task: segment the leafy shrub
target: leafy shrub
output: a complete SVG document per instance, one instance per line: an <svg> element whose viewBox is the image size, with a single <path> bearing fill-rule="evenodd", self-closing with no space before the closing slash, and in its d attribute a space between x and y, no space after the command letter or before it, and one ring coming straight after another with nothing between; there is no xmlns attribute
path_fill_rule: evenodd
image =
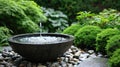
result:
<svg viewBox="0 0 120 67"><path fill-rule="evenodd" d="M8 45L8 44L7 40L10 35L10 30L8 28L4 27L0 27L0 46L7 45Z"/></svg>
<svg viewBox="0 0 120 67"><path fill-rule="evenodd" d="M72 25L66 28L63 32L65 34L74 35L78 30L78 29L82 27L80 24L72 24Z"/></svg>
<svg viewBox="0 0 120 67"><path fill-rule="evenodd" d="M11 29L14 33L15 34L26 33L30 32L34 32L39 31L39 29L38 24L37 26L38 21L42 21L46 19L44 15L43 16L42 11L38 5L32 1L26 1L20 0L16 2L17 1L11 0L0 0L0 26L7 26L7 28Z"/></svg>
<svg viewBox="0 0 120 67"><path fill-rule="evenodd" d="M42 25L44 30L48 32L62 32L68 25L68 19L67 14L66 16L63 12L59 11L55 11L55 10L50 8L46 8L42 7L42 11L43 9L44 15L49 19L44 23Z"/></svg>
<svg viewBox="0 0 120 67"><path fill-rule="evenodd" d="M77 17L76 18L79 22L79 24L84 25L89 25L91 18L92 20L91 16L92 18L95 14L90 12L82 11L81 11L77 13Z"/></svg>
<svg viewBox="0 0 120 67"><path fill-rule="evenodd" d="M43 14L42 12L43 12L41 8L40 10L41 7L37 5L34 1L28 1L22 0L24 1L19 1L18 4L22 5L20 6L24 11L27 16L34 22L37 23L43 22L47 19L46 18Z"/></svg>
<svg viewBox="0 0 120 67"><path fill-rule="evenodd" d="M96 50L103 53L104 54L106 54L105 48L107 43L107 39L108 40L113 36L119 34L120 34L120 31L117 29L113 29L107 28L109 29L106 29L101 32L97 34L96 41Z"/></svg>
<svg viewBox="0 0 120 67"><path fill-rule="evenodd" d="M79 12L77 17L77 21L78 20L80 24L85 25L96 25L101 27L102 28L118 28L120 31L120 12L116 11L118 10L110 9L106 10L108 9L106 9L104 10L98 14L96 14L89 12Z"/></svg>
<svg viewBox="0 0 120 67"><path fill-rule="evenodd" d="M81 48L95 49L95 45L96 41L95 42L97 34L101 31L101 28L97 27L99 26L94 26L90 25L89 26L85 26L79 29L78 31L75 35L75 45Z"/></svg>
<svg viewBox="0 0 120 67"><path fill-rule="evenodd" d="M115 35L111 37L107 42L106 48L107 54L108 55L110 56L114 54L113 53L115 50L120 48L120 35Z"/></svg>
<svg viewBox="0 0 120 67"><path fill-rule="evenodd" d="M115 51L114 52L112 56L109 60L108 62L110 66L111 67L120 67L120 59L119 61L120 57L120 49L118 49Z"/></svg>

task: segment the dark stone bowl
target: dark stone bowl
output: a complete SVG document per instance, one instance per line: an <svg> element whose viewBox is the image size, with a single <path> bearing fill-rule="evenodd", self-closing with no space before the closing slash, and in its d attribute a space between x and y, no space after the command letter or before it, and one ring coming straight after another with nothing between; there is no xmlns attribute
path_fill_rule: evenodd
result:
<svg viewBox="0 0 120 67"><path fill-rule="evenodd" d="M9 38L8 41L13 50L14 51L19 54L27 60L33 62L40 62L53 61L57 59L57 57L59 57L63 55L63 53L67 51L73 43L73 38L74 40L73 36L68 35L64 34L47 33L42 33L41 35L43 36L49 36L62 37L67 39L63 41L61 41L58 43L43 44L36 44L24 43L17 41L20 37L21 38L35 36L40 36L40 35L39 33L29 33L27 34L22 34L16 35L12 37Z"/></svg>

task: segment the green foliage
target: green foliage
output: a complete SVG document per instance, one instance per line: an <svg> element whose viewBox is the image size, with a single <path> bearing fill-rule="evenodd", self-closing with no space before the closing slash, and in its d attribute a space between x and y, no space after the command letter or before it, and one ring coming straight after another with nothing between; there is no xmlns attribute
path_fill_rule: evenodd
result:
<svg viewBox="0 0 120 67"><path fill-rule="evenodd" d="M97 34L101 31L101 30L102 29L97 26L87 25L89 26L85 26L79 29L77 33L75 35L75 45L81 48L95 49L95 45L96 41L95 42Z"/></svg>
<svg viewBox="0 0 120 67"><path fill-rule="evenodd" d="M85 25L96 25L101 27L102 28L116 28L120 29L120 12L116 11L118 10L110 9L106 10L108 9L106 9L104 10L98 14L96 14L89 12L79 12L77 17L77 21L78 20L80 24Z"/></svg>
<svg viewBox="0 0 120 67"><path fill-rule="evenodd" d="M120 49L118 49L115 51L114 52L112 56L109 60L108 62L110 66L111 67L120 67L120 59L119 61L120 57Z"/></svg>
<svg viewBox="0 0 120 67"><path fill-rule="evenodd" d="M53 32L51 33L56 32L62 32L68 25L68 19L67 14L66 16L63 12L59 11L55 11L55 10L50 8L46 8L42 7L42 11L43 9L44 14L48 19L45 24L44 22L42 25L44 30L48 32Z"/></svg>
<svg viewBox="0 0 120 67"><path fill-rule="evenodd" d="M105 48L107 44L107 40L108 40L113 36L119 34L120 34L120 31L117 29L113 29L107 28L109 29L106 29L101 32L97 34L96 41L96 50L103 53L104 54L106 54Z"/></svg>
<svg viewBox="0 0 120 67"><path fill-rule="evenodd" d="M115 50L120 48L120 35L114 35L114 36L110 38L107 42L106 48L107 54L107 55L112 56L114 51L115 51Z"/></svg>
<svg viewBox="0 0 120 67"><path fill-rule="evenodd" d="M8 28L4 27L0 27L0 46L7 45L8 45L8 44L7 40L10 35L10 30Z"/></svg>
<svg viewBox="0 0 120 67"><path fill-rule="evenodd" d="M80 24L72 24L72 25L66 28L63 32L65 34L74 35L78 30L78 29L82 27Z"/></svg>
<svg viewBox="0 0 120 67"><path fill-rule="evenodd" d="M119 6L120 8L120 0L115 0L117 1L111 0L33 0L36 2L40 5L43 6L56 9L57 10L63 11L66 15L67 14L70 19L70 21L75 21L72 19L76 17L76 13L80 11L89 11L97 13L101 11L106 8L109 8L116 9L120 10Z"/></svg>
<svg viewBox="0 0 120 67"><path fill-rule="evenodd" d="M34 1L22 1L17 3L21 5L20 6L24 11L27 16L34 22L38 23L43 22L47 19L46 18L43 14L42 12L44 12L40 9L40 5L39 7Z"/></svg>
<svg viewBox="0 0 120 67"><path fill-rule="evenodd" d="M32 1L26 1L20 0L16 2L13 0L0 0L0 26L5 26L12 30L14 33L15 34L26 33L39 31L39 26L37 25L38 21L39 21L39 22L44 20L46 19L44 15L43 16L42 11L39 6Z"/></svg>
<svg viewBox="0 0 120 67"><path fill-rule="evenodd" d="M79 22L81 25L88 25L88 24L91 19L91 17L95 15L94 13L83 11L85 12L81 11L77 13L78 16L76 18Z"/></svg>

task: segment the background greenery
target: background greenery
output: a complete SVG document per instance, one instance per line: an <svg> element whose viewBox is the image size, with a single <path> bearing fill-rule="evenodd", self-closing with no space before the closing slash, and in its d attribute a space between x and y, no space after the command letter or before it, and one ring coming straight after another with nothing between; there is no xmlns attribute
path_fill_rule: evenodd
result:
<svg viewBox="0 0 120 67"><path fill-rule="evenodd" d="M50 32L48 33L53 32L51 33L58 32L62 32L67 26L68 28L68 19L67 14L66 16L63 12L59 11L55 11L54 9L42 7L41 9L42 9L44 14L47 18L47 21L44 23L42 23L42 28L44 32Z"/></svg>
<svg viewBox="0 0 120 67"><path fill-rule="evenodd" d="M118 0L33 0L40 5L45 7L54 8L55 10L59 10L65 12L63 13L67 14L70 20L68 21L70 21L69 24L71 24L74 20L75 22L76 13L80 11L90 11L96 13L97 13L103 10L104 9L111 8L115 9L120 10L120 3L119 5L120 1Z"/></svg>
<svg viewBox="0 0 120 67"><path fill-rule="evenodd" d="M84 11L85 12L80 12L82 11L78 12L78 13L77 17L76 17L78 21L81 25L96 25L104 29L107 28L118 28L120 31L120 12L114 9L104 9L103 11L98 13L98 14L93 13Z"/></svg>

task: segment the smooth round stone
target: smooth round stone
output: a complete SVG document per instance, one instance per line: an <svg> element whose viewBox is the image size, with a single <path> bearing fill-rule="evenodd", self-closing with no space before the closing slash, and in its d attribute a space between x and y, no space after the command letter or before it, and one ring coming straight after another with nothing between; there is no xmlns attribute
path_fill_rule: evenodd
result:
<svg viewBox="0 0 120 67"><path fill-rule="evenodd" d="M72 53L72 51L73 50L69 49L68 52Z"/></svg>
<svg viewBox="0 0 120 67"><path fill-rule="evenodd" d="M47 66L40 64L39 63L37 67L47 67Z"/></svg>
<svg viewBox="0 0 120 67"><path fill-rule="evenodd" d="M95 55L97 54L94 53L89 56L94 58L95 57L100 57Z"/></svg>
<svg viewBox="0 0 120 67"><path fill-rule="evenodd" d="M73 61L70 61L68 62L74 65L78 64L77 63Z"/></svg>
<svg viewBox="0 0 120 67"><path fill-rule="evenodd" d="M94 54L94 50L88 50L88 53L92 54L93 52Z"/></svg>
<svg viewBox="0 0 120 67"><path fill-rule="evenodd" d="M66 57L71 58L69 59L73 58L73 55L72 54L70 55L66 55Z"/></svg>
<svg viewBox="0 0 120 67"><path fill-rule="evenodd" d="M66 65L67 67L66 62L62 61L59 63L62 67L66 67Z"/></svg>
<svg viewBox="0 0 120 67"><path fill-rule="evenodd" d="M80 60L78 59L75 58L71 59L71 61L78 62Z"/></svg>
<svg viewBox="0 0 120 67"><path fill-rule="evenodd" d="M0 61L3 61L4 59L4 57L0 56Z"/></svg>
<svg viewBox="0 0 120 67"><path fill-rule="evenodd" d="M73 67L73 65L71 64L67 64L67 67Z"/></svg>
<svg viewBox="0 0 120 67"><path fill-rule="evenodd" d="M69 58L66 57L65 60L65 62L69 62Z"/></svg>
<svg viewBox="0 0 120 67"><path fill-rule="evenodd" d="M57 62L55 62L50 66L53 67L59 67L61 65Z"/></svg>
<svg viewBox="0 0 120 67"><path fill-rule="evenodd" d="M81 52L82 51L79 51L75 53L74 56L80 56Z"/></svg>

